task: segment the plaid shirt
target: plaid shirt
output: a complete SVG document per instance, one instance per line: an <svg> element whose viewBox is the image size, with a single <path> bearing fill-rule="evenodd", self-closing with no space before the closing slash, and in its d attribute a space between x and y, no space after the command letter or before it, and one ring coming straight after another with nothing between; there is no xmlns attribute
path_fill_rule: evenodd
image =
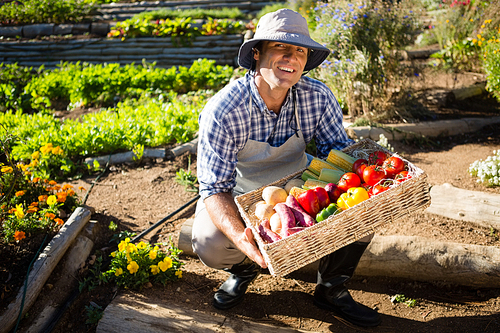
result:
<svg viewBox="0 0 500 333"><path fill-rule="evenodd" d="M274 147L279 147L295 134L297 129L291 89L281 108L279 115L267 109L265 104L259 93L252 77L247 73L244 77L234 81L222 89L207 103L199 118L199 137L197 157L198 180L200 185L200 195L204 199L211 195L222 192L230 192L236 184L236 165L238 161L237 155L244 147L248 139L263 142L267 142ZM342 123L343 118L341 109L331 90L324 84L316 80L303 76L296 85L296 103L299 116L300 127L306 143L310 142L314 137L318 158L326 158L331 148L342 149L355 142L348 138ZM251 119L249 114L250 92L252 96L252 112Z"/></svg>

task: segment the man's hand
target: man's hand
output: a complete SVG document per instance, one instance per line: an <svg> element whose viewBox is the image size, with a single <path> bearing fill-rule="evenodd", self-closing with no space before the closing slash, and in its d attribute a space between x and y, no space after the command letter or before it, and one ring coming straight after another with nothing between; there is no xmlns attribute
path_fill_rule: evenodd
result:
<svg viewBox="0 0 500 333"><path fill-rule="evenodd" d="M259 265L263 268L267 268L267 265L259 249L256 244L253 234L250 228L245 228L244 232L241 239L240 244L237 245L248 257Z"/></svg>

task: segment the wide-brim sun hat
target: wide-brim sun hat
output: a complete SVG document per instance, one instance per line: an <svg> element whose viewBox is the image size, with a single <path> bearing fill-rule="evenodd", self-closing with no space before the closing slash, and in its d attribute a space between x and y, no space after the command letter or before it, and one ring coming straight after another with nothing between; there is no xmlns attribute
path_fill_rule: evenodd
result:
<svg viewBox="0 0 500 333"><path fill-rule="evenodd" d="M306 19L298 13L290 9L282 9L266 14L260 19L253 38L243 43L239 49L238 60L240 66L247 69L252 69L253 57L253 48L261 41L277 41L293 45L309 48L313 52L310 52L304 71L312 70L318 66L327 58L330 53L329 49L313 40L310 36Z"/></svg>

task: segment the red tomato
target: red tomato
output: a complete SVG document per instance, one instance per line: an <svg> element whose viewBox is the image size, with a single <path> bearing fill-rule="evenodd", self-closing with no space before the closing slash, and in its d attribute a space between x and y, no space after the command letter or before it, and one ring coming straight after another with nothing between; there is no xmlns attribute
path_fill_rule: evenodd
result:
<svg viewBox="0 0 500 333"><path fill-rule="evenodd" d="M400 183L408 179L412 178L410 174L405 170L406 171L402 171L395 175L394 180L395 178L395 182L399 184Z"/></svg>
<svg viewBox="0 0 500 333"><path fill-rule="evenodd" d="M346 191L350 188L355 187L359 187L361 183L361 180L359 176L352 172L347 172L341 177L337 184L340 189L345 192Z"/></svg>
<svg viewBox="0 0 500 333"><path fill-rule="evenodd" d="M374 186L373 187L368 194L375 195L379 194L389 189L390 187L388 185L384 184L378 184Z"/></svg>
<svg viewBox="0 0 500 333"><path fill-rule="evenodd" d="M365 159L358 159L353 163L352 172L356 174L362 179L362 173L365 167L369 165L368 161Z"/></svg>
<svg viewBox="0 0 500 333"><path fill-rule="evenodd" d="M371 166L367 166L363 172L363 178L364 182L371 186L373 186L383 179L386 178L386 173L382 167L375 165L369 165Z"/></svg>
<svg viewBox="0 0 500 333"><path fill-rule="evenodd" d="M397 174L402 171L403 171L405 167L405 163L404 162L401 158L394 156L388 158L383 162L382 166L386 171L389 177L392 178Z"/></svg>
<svg viewBox="0 0 500 333"><path fill-rule="evenodd" d="M376 165L381 166L386 159L387 157L386 153L385 153L382 151L375 151L369 154L369 158L368 160L370 165Z"/></svg>

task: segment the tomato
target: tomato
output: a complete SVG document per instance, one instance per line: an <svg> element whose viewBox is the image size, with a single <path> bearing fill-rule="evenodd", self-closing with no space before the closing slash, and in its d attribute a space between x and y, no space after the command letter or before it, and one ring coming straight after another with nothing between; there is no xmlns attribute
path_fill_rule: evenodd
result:
<svg viewBox="0 0 500 333"><path fill-rule="evenodd" d="M369 164L381 166L386 159L387 157L386 153L382 151L375 151L371 153L370 152L368 160Z"/></svg>
<svg viewBox="0 0 500 333"><path fill-rule="evenodd" d="M330 200L330 202L336 202L342 193L344 193L336 184L332 183L329 183L324 187L327 192L328 192Z"/></svg>
<svg viewBox="0 0 500 333"><path fill-rule="evenodd" d="M404 162L401 158L394 156L388 158L383 162L382 166L385 170L390 178L393 178L395 175L404 170L405 166Z"/></svg>
<svg viewBox="0 0 500 333"><path fill-rule="evenodd" d="M363 178L364 182L371 186L373 186L383 179L386 178L386 174L385 170L381 167L376 165L369 165L371 166L367 166L363 172Z"/></svg>
<svg viewBox="0 0 500 333"><path fill-rule="evenodd" d="M358 159L353 163L352 172L356 174L362 179L362 173L365 167L369 165L369 162L365 159Z"/></svg>
<svg viewBox="0 0 500 333"><path fill-rule="evenodd" d="M371 196L379 194L389 189L390 189L390 185L383 183L382 184L378 184L374 186L373 187L369 192L370 197Z"/></svg>
<svg viewBox="0 0 500 333"><path fill-rule="evenodd" d="M409 171L404 170L395 175L394 179L396 183L400 183L413 177L407 172Z"/></svg>
<svg viewBox="0 0 500 333"><path fill-rule="evenodd" d="M345 192L346 191L350 188L355 187L359 187L361 183L361 180L359 176L352 172L347 172L341 177L337 184L340 189Z"/></svg>

